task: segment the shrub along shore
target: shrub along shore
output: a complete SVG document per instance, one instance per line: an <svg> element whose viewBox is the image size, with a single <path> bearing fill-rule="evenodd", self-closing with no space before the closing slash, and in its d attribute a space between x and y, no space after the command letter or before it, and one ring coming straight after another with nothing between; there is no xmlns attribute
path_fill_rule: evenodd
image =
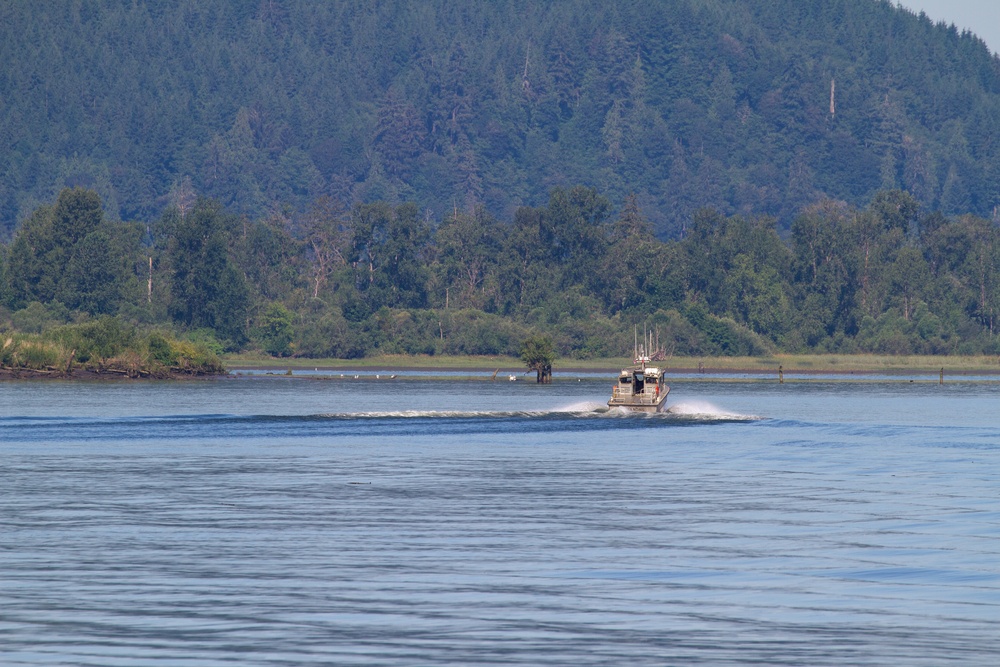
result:
<svg viewBox="0 0 1000 667"><path fill-rule="evenodd" d="M155 330L143 331L116 318L106 317L94 321L60 326L38 334L12 332L0 335L0 379L125 377L130 378L167 378L225 374L225 368L219 358L203 344L179 340L167 333Z"/></svg>

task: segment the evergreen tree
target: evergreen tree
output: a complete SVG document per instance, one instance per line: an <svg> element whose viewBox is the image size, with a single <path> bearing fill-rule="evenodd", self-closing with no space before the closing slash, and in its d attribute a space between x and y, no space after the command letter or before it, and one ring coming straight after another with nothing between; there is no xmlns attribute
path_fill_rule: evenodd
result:
<svg viewBox="0 0 1000 667"><path fill-rule="evenodd" d="M177 321L194 328L204 327L213 329L237 347L246 341L249 294L246 282L229 258L230 236L229 232L236 222L231 214L226 214L217 203L202 199L198 201L190 213L179 220L168 249L169 261L172 269L170 312Z"/></svg>

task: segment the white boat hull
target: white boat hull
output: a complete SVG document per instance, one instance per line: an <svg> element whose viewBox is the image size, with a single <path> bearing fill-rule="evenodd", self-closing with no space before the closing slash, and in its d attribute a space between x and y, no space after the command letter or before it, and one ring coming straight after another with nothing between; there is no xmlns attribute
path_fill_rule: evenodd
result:
<svg viewBox="0 0 1000 667"><path fill-rule="evenodd" d="M663 412L666 408L667 400L667 396L669 392L668 388L658 395L619 395L617 392L608 402L609 408L619 408L634 412L651 413Z"/></svg>

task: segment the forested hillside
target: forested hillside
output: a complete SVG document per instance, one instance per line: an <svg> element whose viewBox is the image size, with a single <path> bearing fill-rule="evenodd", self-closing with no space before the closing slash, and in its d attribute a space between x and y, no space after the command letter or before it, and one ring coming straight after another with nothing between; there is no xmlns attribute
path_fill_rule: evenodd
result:
<svg viewBox="0 0 1000 667"><path fill-rule="evenodd" d="M730 0L383 2L76 0L59 4L11 0L0 5L0 213L6 238L0 251L0 366L63 364L84 331L97 341L109 331L163 368L187 367L193 351L257 350L274 355L357 357L376 353L517 354L525 340L550 336L559 354L578 357L626 355L634 323L658 331L664 354L762 354L776 351L1000 354L996 317L1000 304L1000 63L979 39L876 0Z"/></svg>
<svg viewBox="0 0 1000 667"><path fill-rule="evenodd" d="M799 211L825 196L861 208L881 189L906 189L924 209L991 217L1000 195L1000 65L980 40L878 0L638 0L353 2L193 0L70 0L61 3L9 0L0 4L0 224L7 232L65 187L82 186L99 192L109 219L149 222L173 204L187 209L199 195L217 200L229 211L259 219L278 211L299 217L322 195L346 207L376 201L416 203L420 218L436 223L481 204L490 215L509 220L519 206L544 206L553 187L592 186L618 211L632 192L661 239L678 238L698 208L710 205L725 215L773 216L786 231Z"/></svg>

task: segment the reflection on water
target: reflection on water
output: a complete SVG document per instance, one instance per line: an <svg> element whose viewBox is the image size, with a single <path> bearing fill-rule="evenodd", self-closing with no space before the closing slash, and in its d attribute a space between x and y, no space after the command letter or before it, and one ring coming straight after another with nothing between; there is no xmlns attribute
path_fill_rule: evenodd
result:
<svg viewBox="0 0 1000 667"><path fill-rule="evenodd" d="M87 385L37 383L0 385L0 523L0 663L93 665L334 664L997 664L1000 648L991 640L1000 617L1000 426L995 419L996 389L990 385L677 385L668 415L628 416L606 411L606 382L540 387L531 384L411 382L402 385L246 379L222 382Z"/></svg>

